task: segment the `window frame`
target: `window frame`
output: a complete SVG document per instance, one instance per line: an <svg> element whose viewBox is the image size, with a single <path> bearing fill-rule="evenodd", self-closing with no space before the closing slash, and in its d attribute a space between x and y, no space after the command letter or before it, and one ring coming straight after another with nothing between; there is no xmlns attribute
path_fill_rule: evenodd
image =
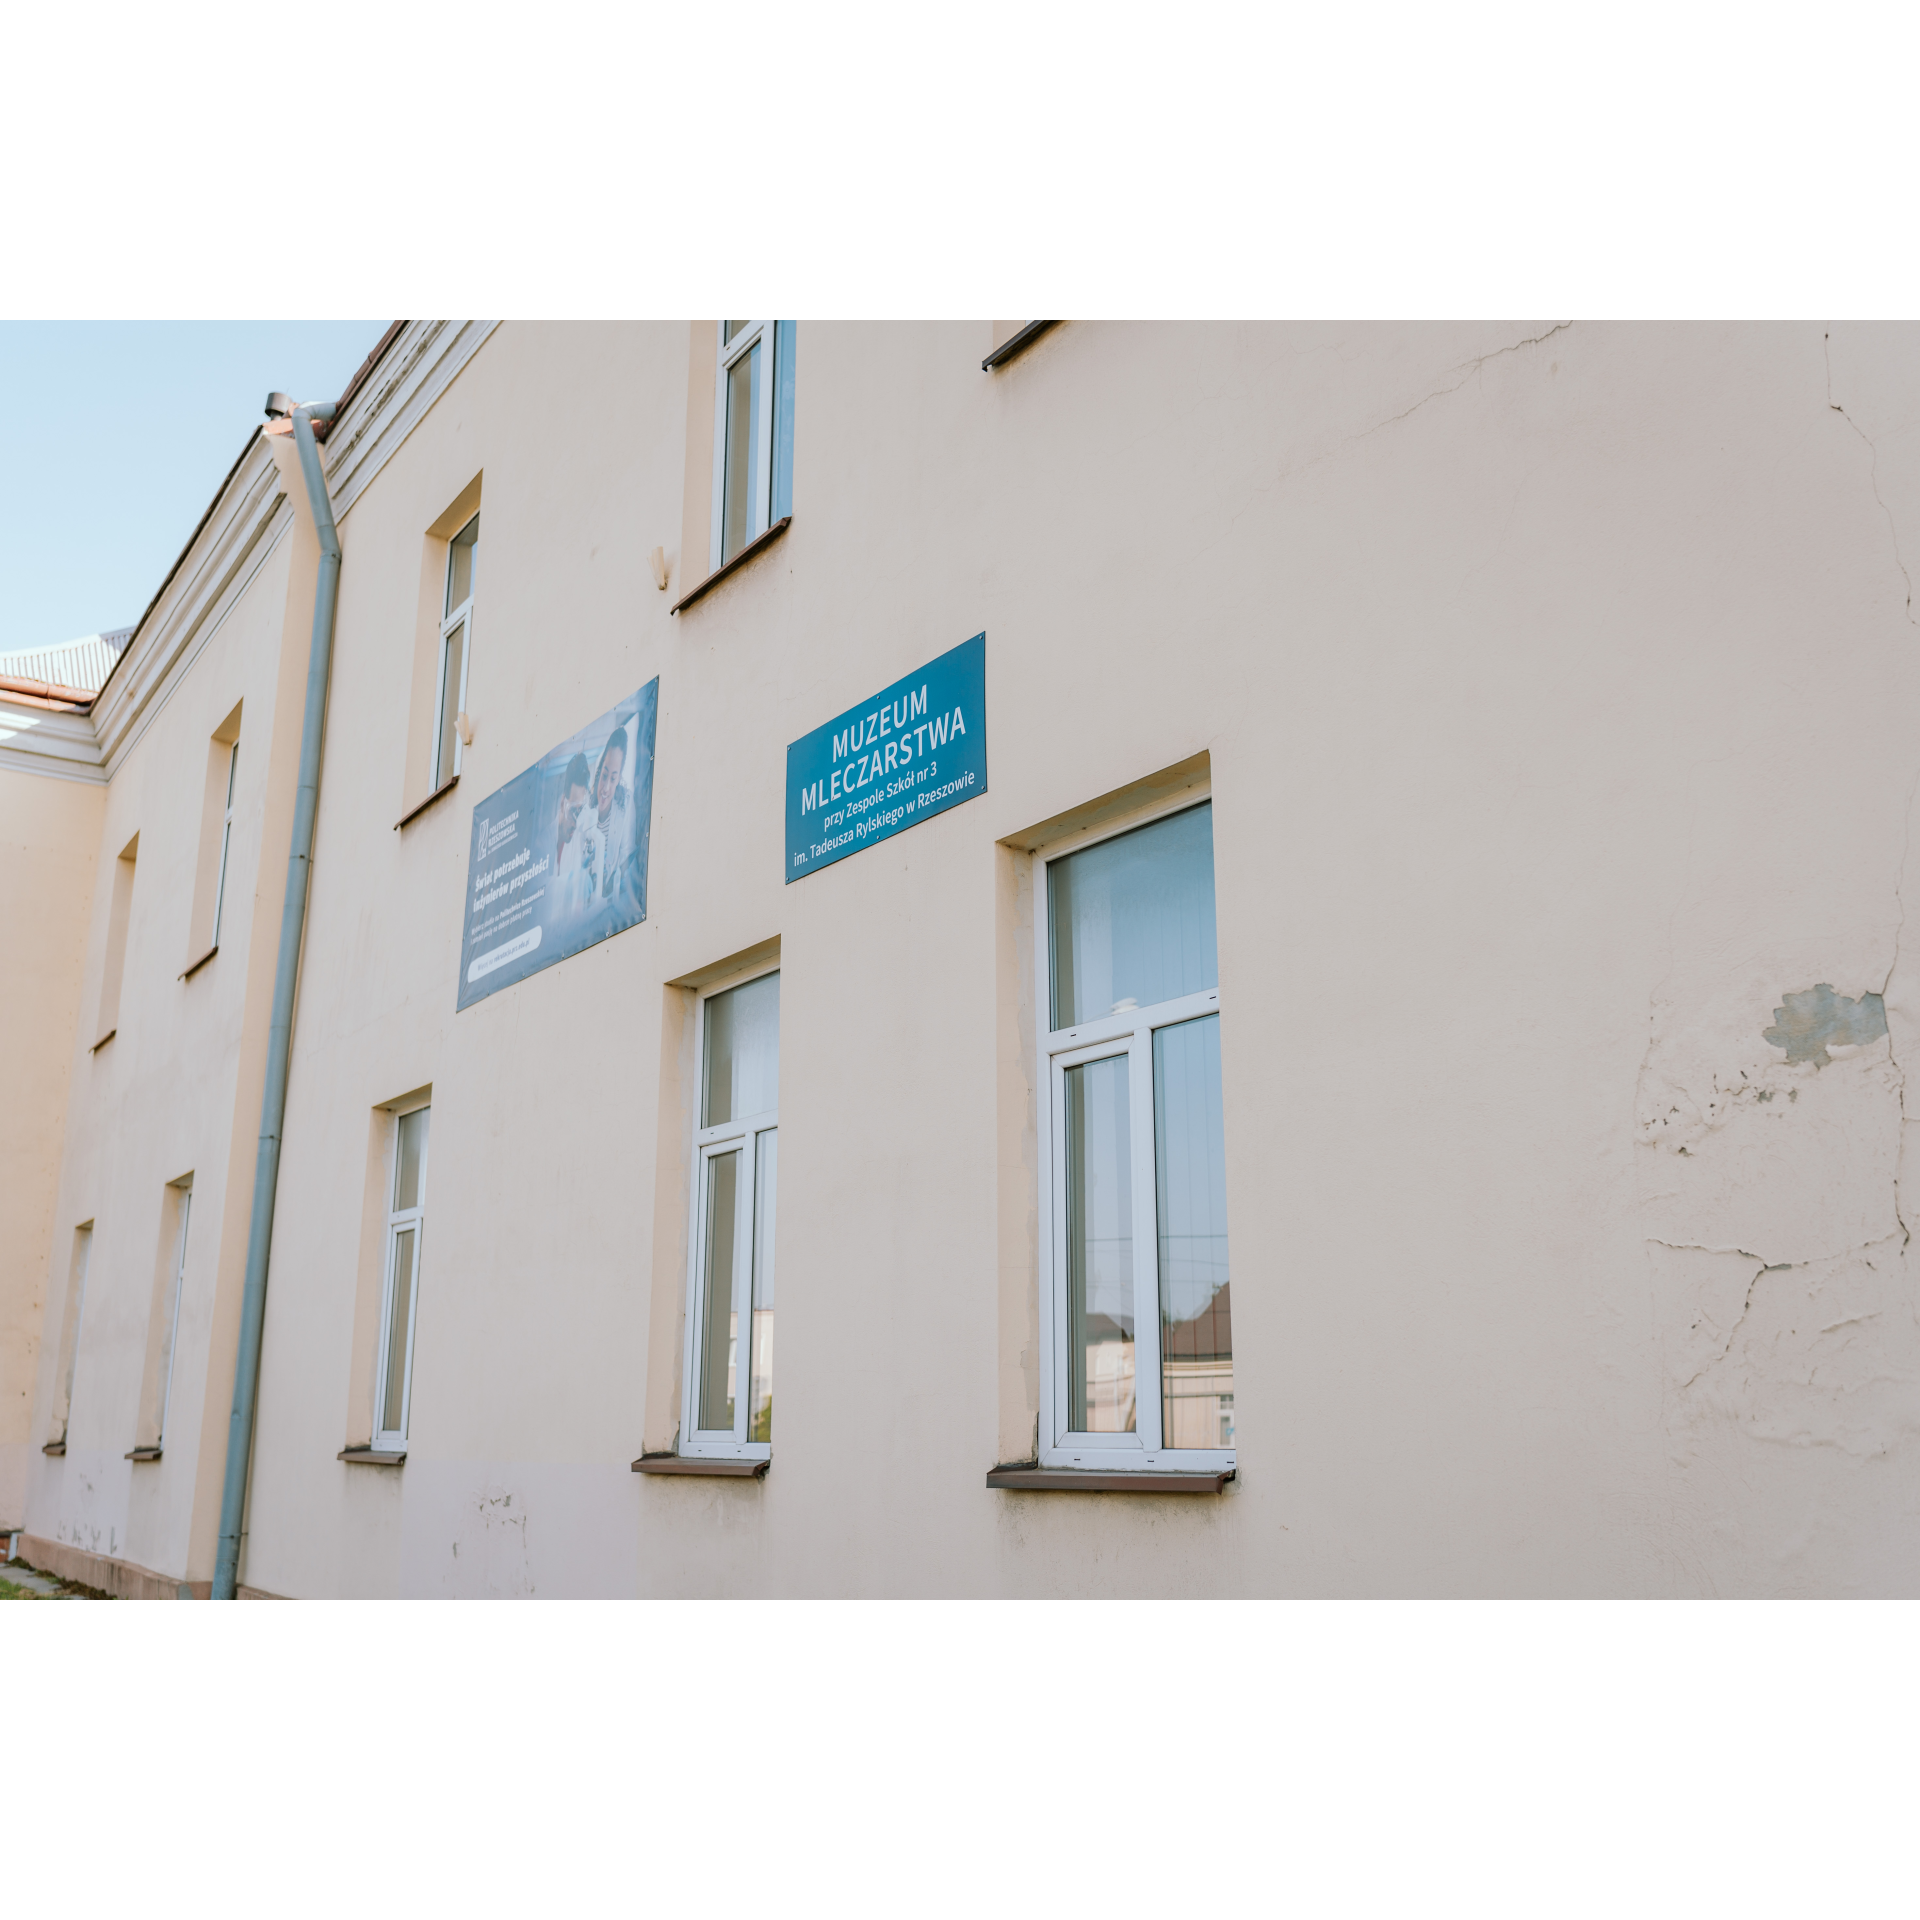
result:
<svg viewBox="0 0 1920 1920"><path fill-rule="evenodd" d="M237 780L237 764L240 742L237 734L231 746L211 930L208 946L210 951L218 948L222 925L224 898L224 884L228 868L230 841L234 815Z"/></svg>
<svg viewBox="0 0 1920 1920"><path fill-rule="evenodd" d="M677 1449L683 1457L771 1461L772 1441L757 1442L747 1438L751 1401L753 1291L757 1279L753 1229L762 1136L779 1131L778 1106L711 1126L698 1125L704 1096L709 1002L782 970L779 958L700 990L695 1009L694 1104L687 1282L685 1297L681 1415ZM732 1431L700 1428L700 1355L704 1325L704 1296L701 1284L709 1184L707 1169L710 1160L735 1149L743 1152L741 1175L736 1181L733 1306L736 1326L746 1327L747 1354L736 1353L735 1419ZM774 1237L777 1246L779 1217L776 1191Z"/></svg>
<svg viewBox="0 0 1920 1920"><path fill-rule="evenodd" d="M747 529L738 544L741 554L774 524L774 412L780 377L780 321L749 321L728 341L726 321L714 321L714 339L718 348L714 362L714 471L707 563L710 571L734 556L721 551L726 541L726 387L734 365L757 347L765 350L760 365L760 395L753 422L753 445L759 469L752 500L747 501Z"/></svg>
<svg viewBox="0 0 1920 1920"><path fill-rule="evenodd" d="M1216 1474L1237 1469L1237 1448L1174 1448L1162 1444L1161 1319L1153 1061L1154 1032L1221 1012L1219 987L1057 1029L1052 1028L1052 939L1048 870L1057 861L1213 801L1210 782L1202 782L1116 821L1112 819L1034 850L1032 864L1036 1026L1041 1073L1036 1091L1039 1179L1038 1209L1040 1396L1036 1462L1041 1468L1115 1472ZM1065 1370L1069 1358L1065 1122L1066 1070L1124 1053L1129 1059L1128 1098L1134 1286L1135 1433L1072 1433L1066 1425L1072 1400Z"/></svg>
<svg viewBox="0 0 1920 1920"><path fill-rule="evenodd" d="M372 1448L379 1451L405 1450L411 1415L412 1372L416 1354L416 1334L424 1244L424 1217L431 1173L431 1129L422 1163L416 1202L411 1208L396 1208L402 1167L400 1125L407 1116L432 1109L432 1098L423 1098L392 1109L392 1167L386 1186L388 1201L385 1223L374 1391ZM412 1262L402 1377L400 1426L396 1429L383 1426L390 1351L395 1255L401 1233L413 1231Z"/></svg>
<svg viewBox="0 0 1920 1920"><path fill-rule="evenodd" d="M429 786L435 793L459 775L463 765L464 747L456 724L452 737L452 767L442 766L440 756L447 733L447 671L446 648L449 634L464 621L466 626L454 716L465 712L473 644L473 609L477 586L477 533L473 542L467 597L456 607L448 608L448 599L452 592L455 551L461 536L477 523L481 513L477 507L447 539L446 569L442 595L443 614L439 624L436 676L439 687L432 744L433 776Z"/></svg>

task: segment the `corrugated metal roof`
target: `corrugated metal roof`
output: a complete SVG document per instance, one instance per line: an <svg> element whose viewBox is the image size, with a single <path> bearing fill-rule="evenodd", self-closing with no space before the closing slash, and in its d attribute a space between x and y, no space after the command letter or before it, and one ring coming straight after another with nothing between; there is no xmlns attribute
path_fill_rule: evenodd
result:
<svg viewBox="0 0 1920 1920"><path fill-rule="evenodd" d="M128 627L82 637L49 647L0 653L0 676L44 681L97 693L132 638L135 628Z"/></svg>

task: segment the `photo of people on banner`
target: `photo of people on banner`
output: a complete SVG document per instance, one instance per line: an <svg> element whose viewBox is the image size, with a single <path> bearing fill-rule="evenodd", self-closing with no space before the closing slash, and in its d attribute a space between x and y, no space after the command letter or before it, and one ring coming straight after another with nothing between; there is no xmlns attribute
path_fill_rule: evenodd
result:
<svg viewBox="0 0 1920 1920"><path fill-rule="evenodd" d="M462 1007L645 920L658 683L657 679L565 741L475 807L458 1007Z"/></svg>

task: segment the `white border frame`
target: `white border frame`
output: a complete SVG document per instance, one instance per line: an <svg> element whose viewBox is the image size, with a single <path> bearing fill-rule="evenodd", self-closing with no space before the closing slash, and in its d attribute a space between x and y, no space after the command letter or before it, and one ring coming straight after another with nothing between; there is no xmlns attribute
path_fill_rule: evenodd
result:
<svg viewBox="0 0 1920 1920"><path fill-rule="evenodd" d="M1133 814L1063 838L1032 853L1036 1025L1044 1071L1036 1095L1039 1152L1040 1356L1041 1362L1038 1463L1042 1468L1211 1474L1237 1469L1237 1449L1177 1449L1161 1446L1160 1313L1152 1079L1152 1032L1221 1011L1218 988L1058 1030L1052 1029L1051 931L1047 870L1055 861L1212 801L1211 780L1202 780ZM1067 1312L1064 1184L1065 1069L1122 1052L1128 1053L1135 1290L1135 1434L1071 1434L1066 1429Z"/></svg>
<svg viewBox="0 0 1920 1920"><path fill-rule="evenodd" d="M412 1373L424 1247L424 1216L431 1169L431 1121L428 1125L428 1145L420 1173L420 1187L414 1207L396 1210L400 1164L400 1121L418 1111L431 1111L432 1099L427 1097L390 1110L392 1163L387 1185L389 1205L386 1217L378 1344L374 1385L373 1448L384 1452L405 1450L410 1422ZM398 1428L382 1427L391 1336L391 1313L395 1250L399 1234L410 1229L414 1232L413 1259L402 1380L401 1421Z"/></svg>
<svg viewBox="0 0 1920 1920"><path fill-rule="evenodd" d="M722 565L726 479L726 397L729 371L735 362L756 345L763 345L762 382L753 429L758 459L758 483L748 505L748 523L742 547L766 531L771 519L774 393L776 383L777 323L771 319L747 321L731 341L725 338L726 321L716 322L715 420L709 569Z"/></svg>
<svg viewBox="0 0 1920 1920"><path fill-rule="evenodd" d="M694 1152L683 1341L682 1402L678 1450L683 1457L771 1460L772 1444L746 1438L751 1394L752 1289L756 1277L753 1220L761 1137L778 1129L778 1106L709 1127L695 1126L692 1138ZM699 1429L699 1356L704 1304L700 1285L708 1185L707 1162L718 1154L739 1149L744 1155L735 1198L735 1244L732 1309L748 1350L736 1354L735 1418L732 1431ZM704 1093L707 1004L713 999L781 971L781 961L775 960L701 990L696 1003L693 1095L696 1123ZM777 1247L779 1223L777 1198L773 1233Z"/></svg>
<svg viewBox="0 0 1920 1920"><path fill-rule="evenodd" d="M477 534L470 564L469 594L457 607L444 612L440 623L436 672L439 686L433 746L434 768L432 787L436 791L461 772L464 747L456 725L453 737L453 764L450 770L439 764L441 742L445 738L447 689L445 650L448 634L464 620L466 627L455 716L466 711L468 683L473 647L473 608L477 578ZM451 591L453 551L461 536L479 520L479 508L448 539L447 567L443 589L443 609Z"/></svg>

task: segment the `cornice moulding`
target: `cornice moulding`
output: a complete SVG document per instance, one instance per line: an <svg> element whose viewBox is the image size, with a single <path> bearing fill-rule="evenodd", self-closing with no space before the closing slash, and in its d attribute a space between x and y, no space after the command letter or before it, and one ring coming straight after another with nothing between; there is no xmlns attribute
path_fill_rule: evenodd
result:
<svg viewBox="0 0 1920 1920"><path fill-rule="evenodd" d="M56 713L30 708L0 698L0 769L103 785L108 777L91 720L86 714Z"/></svg>

